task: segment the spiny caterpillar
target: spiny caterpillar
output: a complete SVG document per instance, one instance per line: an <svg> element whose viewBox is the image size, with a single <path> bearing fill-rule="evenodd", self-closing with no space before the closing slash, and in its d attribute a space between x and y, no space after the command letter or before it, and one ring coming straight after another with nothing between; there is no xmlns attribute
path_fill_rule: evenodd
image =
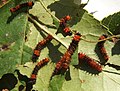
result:
<svg viewBox="0 0 120 91"><path fill-rule="evenodd" d="M26 84L26 90L24 91L32 91L30 90L34 87L33 86L36 82L37 75L39 70L40 70L40 68L44 67L49 61L49 59L47 58L44 59L38 62L33 71L32 72L31 76L28 80Z"/></svg>
<svg viewBox="0 0 120 91"><path fill-rule="evenodd" d="M62 71L65 72L69 67L69 65L71 61L71 57L75 51L77 47L81 37L81 34L80 33L76 33L73 38L71 43L70 44L69 48L67 50L60 60L56 63L56 66L54 71L52 75L53 76L58 74Z"/></svg>
<svg viewBox="0 0 120 91"><path fill-rule="evenodd" d="M34 50L34 52L32 56L32 61L35 62L36 62L36 61L40 55L41 50L48 44L46 43L48 43L54 38L50 35L48 35L48 36L38 43Z"/></svg>
<svg viewBox="0 0 120 91"><path fill-rule="evenodd" d="M98 45L97 43L99 51L103 58L104 58L104 59L106 63L109 59L109 55L108 57L106 50L104 46L105 41L100 41L102 42L98 42ZM102 35L99 39L99 40L103 40L103 39L107 38L107 35Z"/></svg>
<svg viewBox="0 0 120 91"><path fill-rule="evenodd" d="M84 62L85 63L86 63L92 68L98 71L99 72L103 71L102 70L102 66L93 59L89 57L83 53L78 53L79 66L80 65Z"/></svg>
<svg viewBox="0 0 120 91"><path fill-rule="evenodd" d="M31 75L30 80L33 81L34 85L35 84L38 72L40 69L41 68L46 65L49 61L49 59L47 58L44 59L38 62L33 71Z"/></svg>

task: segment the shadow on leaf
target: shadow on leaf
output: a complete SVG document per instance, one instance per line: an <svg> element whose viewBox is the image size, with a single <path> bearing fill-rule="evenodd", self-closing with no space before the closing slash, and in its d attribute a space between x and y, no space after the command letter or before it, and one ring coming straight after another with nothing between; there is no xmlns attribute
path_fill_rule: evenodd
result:
<svg viewBox="0 0 120 91"><path fill-rule="evenodd" d="M116 69L116 70L120 70L120 66L118 65L113 64L109 63L105 64L108 65L110 67L112 67Z"/></svg>
<svg viewBox="0 0 120 91"><path fill-rule="evenodd" d="M72 18L70 25L73 26L74 25L81 20L82 17L85 12L85 10L83 10L83 7L87 4L84 4L78 5L74 3L74 0L59 0L61 1L56 1L47 7L48 8L52 11L55 11L55 16L60 19L65 16L68 15L70 15Z"/></svg>
<svg viewBox="0 0 120 91"><path fill-rule="evenodd" d="M24 13L28 13L28 10L32 8L27 7L23 7L25 8L22 8L14 12L11 12L11 16L9 16L6 23L8 24L13 20L14 20L15 17L19 14Z"/></svg>
<svg viewBox="0 0 120 91"><path fill-rule="evenodd" d="M12 90L15 86L17 83L18 82L16 77L13 75L15 74L9 73L5 74L4 74L0 80L0 91L2 91L4 89Z"/></svg>
<svg viewBox="0 0 120 91"><path fill-rule="evenodd" d="M45 24L41 21L39 20L37 16L35 16L32 14L29 15L39 23L42 25L45 25L46 27L56 29L56 27L51 25Z"/></svg>
<svg viewBox="0 0 120 91"><path fill-rule="evenodd" d="M71 80L70 72L70 68L69 68L66 70L61 68L57 74L53 74L50 79L50 81L54 79L54 77L60 76L64 76L65 80L67 81Z"/></svg>
<svg viewBox="0 0 120 91"><path fill-rule="evenodd" d="M115 74L120 75L120 73L108 71L106 70L102 70L105 72Z"/></svg>
<svg viewBox="0 0 120 91"><path fill-rule="evenodd" d="M58 50L61 45L62 44L59 44L55 46L51 43L50 42L48 46L47 46L49 50L49 57L51 58L52 62L56 63L56 62L60 60L60 59L63 54Z"/></svg>
<svg viewBox="0 0 120 91"><path fill-rule="evenodd" d="M74 65L75 68L88 72L90 74L98 75L100 72L95 69L91 68L88 64L84 63L80 64L82 65Z"/></svg>
<svg viewBox="0 0 120 91"><path fill-rule="evenodd" d="M31 81L30 78L29 79L26 75L22 75L19 71L20 70L15 70L16 73L17 71L18 78L20 81L24 81L26 84L26 90L24 91L31 91L31 89L33 88L33 84L34 83L30 82ZM19 91L22 91L24 88L24 86L22 85L19 86Z"/></svg>
<svg viewBox="0 0 120 91"><path fill-rule="evenodd" d="M120 53L120 49L119 51L120 47L120 40L118 41L117 42L112 49L112 55L119 55Z"/></svg>
<svg viewBox="0 0 120 91"><path fill-rule="evenodd" d="M65 77L66 81L67 81L71 80L70 71L70 67L66 72Z"/></svg>

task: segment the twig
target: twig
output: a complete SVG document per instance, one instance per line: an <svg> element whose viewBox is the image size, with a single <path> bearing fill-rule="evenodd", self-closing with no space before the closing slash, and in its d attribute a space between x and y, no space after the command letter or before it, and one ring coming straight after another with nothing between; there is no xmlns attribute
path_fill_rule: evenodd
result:
<svg viewBox="0 0 120 91"><path fill-rule="evenodd" d="M120 38L120 35L115 35L111 36L107 38L100 40L97 41L87 40L83 38L80 38L83 40L87 42L94 43L96 43L107 40L114 38Z"/></svg>

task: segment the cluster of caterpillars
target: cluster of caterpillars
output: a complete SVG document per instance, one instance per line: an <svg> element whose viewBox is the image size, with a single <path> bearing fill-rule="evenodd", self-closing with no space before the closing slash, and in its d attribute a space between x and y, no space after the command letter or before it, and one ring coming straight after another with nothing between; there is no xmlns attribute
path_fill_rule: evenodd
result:
<svg viewBox="0 0 120 91"><path fill-rule="evenodd" d="M80 40L82 35L78 32L74 34L72 41L69 46L67 50L61 58L56 64L54 71L53 70L52 76L57 75L61 73L67 72L66 71L69 67L70 61L71 63L71 58L73 54L78 46L78 44ZM101 64L97 62L93 59L87 56L86 54L82 53L78 53L78 58L79 62L78 65L82 65L82 63L86 63L88 65L92 68L98 71L99 72L103 71L102 70L102 66ZM40 55L41 50L51 41L53 37L49 35L47 37L38 43L34 50L34 52L32 58L33 62L37 62L36 61L35 59L39 59L38 58ZM106 62L108 61L109 57L107 54L107 53L104 46L105 41L104 39L108 38L107 37L106 35L102 35L99 39L100 40L104 40L104 41L97 42L99 43L97 44L99 49L100 54L102 55ZM61 19L60 24L61 27L65 26L66 24L65 25L66 21L65 23L66 18L65 17ZM69 15L65 16L68 17L68 16ZM63 21L64 23L61 22ZM66 33L65 31L64 33ZM61 25L62 24L64 25Z"/></svg>
<svg viewBox="0 0 120 91"><path fill-rule="evenodd" d="M57 75L61 73L65 73L69 67L71 60L71 58L73 54L78 46L79 41L81 40L81 36L83 36L78 32L77 32L73 34L73 38L72 41L69 46L67 50L63 55L59 61L57 61L55 68L52 74L52 78L55 75ZM93 59L87 56L86 54L82 53L78 53L78 58L79 62L78 65L83 65L81 64L85 63L91 67L92 68L98 71L99 72L100 72L102 71L102 67L100 63L97 62ZM53 38L54 37L49 34L48 35L48 36L38 43L35 48L32 56L32 61L35 62L36 62L38 58L40 55L41 51ZM37 63L37 64L32 72L30 79L28 83L29 84L33 84L31 85L35 84L37 76L38 71L50 61L48 60L50 59L46 58L44 59ZM71 36L72 34L71 30L70 29L67 25L67 22L72 18L68 15L66 16L61 19L60 18L60 23L59 27L61 27L63 32L67 35ZM104 41L97 42L99 43L97 44L99 49L100 54L102 55L106 62L109 60L109 56L108 56L104 46L105 41L104 39L108 38L107 37L106 35L102 35L99 39L100 40L104 40ZM10 9L11 12L13 13L17 11L22 8L27 7L25 6L30 7L31 7L35 4L32 2L28 2L26 3L25 3L18 5L15 7Z"/></svg>

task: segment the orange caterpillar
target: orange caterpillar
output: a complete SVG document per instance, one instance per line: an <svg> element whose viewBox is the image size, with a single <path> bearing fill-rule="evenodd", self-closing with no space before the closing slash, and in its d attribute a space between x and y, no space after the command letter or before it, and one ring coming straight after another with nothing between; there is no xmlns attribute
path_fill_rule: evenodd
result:
<svg viewBox="0 0 120 91"><path fill-rule="evenodd" d="M62 72L62 71L65 72L69 67L69 65L71 61L71 57L75 51L77 47L80 40L81 35L78 33L76 33L73 38L72 42L71 42L69 47L65 53L62 57L56 64L55 70L54 71L52 75L53 76L58 74Z"/></svg>
<svg viewBox="0 0 120 91"><path fill-rule="evenodd" d="M72 33L69 27L67 27L67 21L68 21L72 18L68 15L66 16L61 19L60 20L60 26L63 30L63 31L65 34L70 36L71 34L72 36Z"/></svg>
<svg viewBox="0 0 120 91"><path fill-rule="evenodd" d="M60 25L62 25L65 29L66 25L67 21L68 21L72 18L68 15L66 16L61 19L60 20Z"/></svg>
<svg viewBox="0 0 120 91"><path fill-rule="evenodd" d="M72 33L69 27L65 27L63 30L63 31L66 35L70 35L68 36L72 35Z"/></svg>
<svg viewBox="0 0 120 91"><path fill-rule="evenodd" d="M81 65L84 61L86 63L92 68L98 71L99 72L103 71L102 70L102 66L93 59L82 53L78 53L79 65Z"/></svg>
<svg viewBox="0 0 120 91"><path fill-rule="evenodd" d="M10 8L10 12L12 12L12 13L17 11L22 8L27 6L30 7L31 7L35 4L31 1L29 2L17 5L16 7L12 8Z"/></svg>
<svg viewBox="0 0 120 91"><path fill-rule="evenodd" d="M39 69L46 65L49 61L49 59L47 58L44 59L38 62L33 71L31 75L29 83L31 83L35 84L37 76Z"/></svg>
<svg viewBox="0 0 120 91"><path fill-rule="evenodd" d="M40 55L41 50L46 46L46 44L50 42L53 38L51 35L48 35L47 37L38 43L34 50L34 52L32 56L32 61L35 62L36 62L36 61Z"/></svg>
<svg viewBox="0 0 120 91"><path fill-rule="evenodd" d="M102 42L98 42L98 47L99 51L103 57L106 63L109 59L109 56L108 56L104 46L105 41L100 41ZM99 40L103 40L104 39L108 37L106 35L102 35L99 39Z"/></svg>

